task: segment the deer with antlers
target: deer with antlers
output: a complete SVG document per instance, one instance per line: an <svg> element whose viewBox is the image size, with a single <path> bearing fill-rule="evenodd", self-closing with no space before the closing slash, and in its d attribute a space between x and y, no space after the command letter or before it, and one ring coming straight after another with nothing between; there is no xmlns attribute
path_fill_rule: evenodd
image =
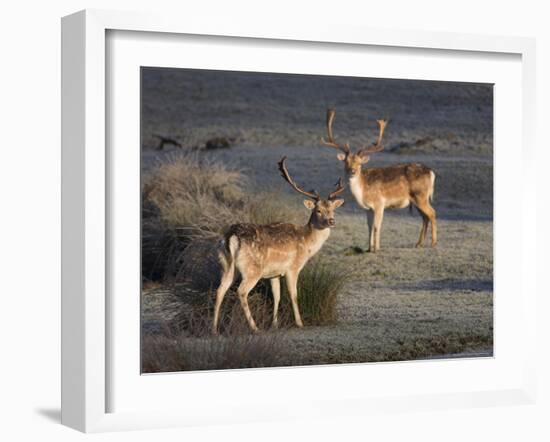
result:
<svg viewBox="0 0 550 442"><path fill-rule="evenodd" d="M340 144L335 141L332 126L335 116L335 110L328 108L326 121L328 140L321 138L323 144L341 151L337 156L338 160L343 161L346 173L349 179L349 187L356 201L362 208L367 209L367 216L369 231L369 252L376 252L380 247L380 232L385 209L398 208L404 208L412 205L416 207L422 216L423 223L416 247L421 247L424 243L428 227L431 222L432 248L437 244L437 229L436 212L431 204L434 192L435 174L433 170L421 164L415 163L367 169L363 167L370 160L370 155L383 150L382 139L387 124L387 120L377 120L379 128L379 134L376 143L369 146L363 146L353 154L348 143Z"/></svg>
<svg viewBox="0 0 550 442"><path fill-rule="evenodd" d="M224 297L234 280L236 271L241 275L241 280L237 293L248 324L254 333L258 330L249 308L247 297L260 279L269 279L274 302L273 309L273 326L277 327L277 316L280 297L280 277L284 276L291 300L296 326L303 327L299 309L297 287L298 275L309 259L318 252L330 235L330 229L335 226L334 211L343 204L344 200L335 198L344 190L341 178L334 189L325 200L315 191L306 192L299 187L290 176L286 167L286 156L278 164L281 175L295 191L307 197L303 204L311 211L308 223L303 226L285 223L278 223L265 225L247 224L236 224L231 226L225 234L220 259L222 266L222 275L220 284L217 290L212 333L217 334L220 308Z"/></svg>

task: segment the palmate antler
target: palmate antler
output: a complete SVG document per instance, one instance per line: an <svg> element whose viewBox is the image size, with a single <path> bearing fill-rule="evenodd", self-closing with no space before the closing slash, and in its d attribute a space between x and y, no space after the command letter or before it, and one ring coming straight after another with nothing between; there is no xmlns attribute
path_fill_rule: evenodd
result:
<svg viewBox="0 0 550 442"><path fill-rule="evenodd" d="M379 126L379 135L376 144L374 144L369 147L365 146L356 153L361 156L381 151L385 148L382 144L382 140L385 129L388 123L388 121L384 119L378 119L377 122Z"/></svg>
<svg viewBox="0 0 550 442"><path fill-rule="evenodd" d="M286 160L286 155L278 162L278 166L282 176L291 186L295 190L300 193L316 201L320 201L321 197L318 192L314 190L307 192L297 186L297 184L293 181L288 172L285 164Z"/></svg>
<svg viewBox="0 0 550 442"><path fill-rule="evenodd" d="M307 192L302 189L294 182L290 176L286 167L286 155L278 162L278 166L282 176L291 186L295 190L300 193L316 201L321 200L321 196L318 192L314 190ZM336 184L336 189L330 193L327 199L331 200L344 191L345 187L342 183L341 177Z"/></svg>
<svg viewBox="0 0 550 442"><path fill-rule="evenodd" d="M326 120L328 141L321 137L321 141L324 145L338 149L347 154L350 154L350 147L348 143L344 145L338 144L334 139L332 126L335 116L335 109L327 109L327 116ZM364 146L358 150L357 155L366 155L380 151L384 149L382 142L384 132L387 125L388 121L384 119L379 119L377 122L379 126L379 135L376 144L371 145L370 147Z"/></svg>
<svg viewBox="0 0 550 442"><path fill-rule="evenodd" d="M345 153L349 153L350 149L349 144L341 145L335 142L333 134L332 126L335 115L335 109L327 109L326 123L327 129L328 141L321 137L321 141L324 145L338 149Z"/></svg>
<svg viewBox="0 0 550 442"><path fill-rule="evenodd" d="M328 200L332 200L341 193L345 190L345 186L343 186L342 182L342 178L339 178L338 182L336 184L336 189L328 195Z"/></svg>

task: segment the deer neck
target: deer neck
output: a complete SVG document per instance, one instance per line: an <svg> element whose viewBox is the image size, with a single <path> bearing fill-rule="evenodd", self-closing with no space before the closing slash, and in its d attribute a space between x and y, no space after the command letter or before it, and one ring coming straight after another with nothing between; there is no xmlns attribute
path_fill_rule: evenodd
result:
<svg viewBox="0 0 550 442"><path fill-rule="evenodd" d="M354 175L349 177L349 187L352 194L359 205L365 208L363 203L365 187L365 181L362 176L362 169L359 169L358 173Z"/></svg>
<svg viewBox="0 0 550 442"><path fill-rule="evenodd" d="M304 242L310 257L317 253L323 245L330 235L330 228L323 228L321 229L314 226L310 221L305 227Z"/></svg>

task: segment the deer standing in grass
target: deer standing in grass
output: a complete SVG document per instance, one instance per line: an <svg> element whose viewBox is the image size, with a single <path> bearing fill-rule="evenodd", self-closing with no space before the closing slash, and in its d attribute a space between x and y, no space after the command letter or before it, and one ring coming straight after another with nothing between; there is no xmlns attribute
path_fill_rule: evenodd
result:
<svg viewBox="0 0 550 442"><path fill-rule="evenodd" d="M334 211L343 204L344 200L335 198L344 190L341 178L337 184L336 188L325 200L315 191L307 192L301 189L291 178L285 165L286 157L283 157L278 164L281 174L294 190L309 198L303 201L307 209L312 211L307 225L302 226L285 223L278 223L265 225L249 224L236 224L231 226L224 236L223 250L220 254L222 269L221 283L217 289L212 333L217 334L220 308L225 294L234 281L236 270L242 277L237 292L243 311L250 327L255 333L258 329L249 308L247 297L260 279L269 279L273 296L273 326L277 327L277 315L280 298L280 277L284 275L291 300L296 326L303 327L298 304L297 281L300 272L310 258L318 252L330 235L330 229L335 226Z"/></svg>
<svg viewBox="0 0 550 442"><path fill-rule="evenodd" d="M356 201L362 208L367 209L367 216L369 231L369 252L377 252L380 247L380 235L382 222L385 209L402 208L413 205L417 208L424 220L416 247L421 247L425 239L429 223L431 223L432 247L437 244L437 229L436 212L431 204L434 192L435 172L422 164L415 163L367 169L362 167L370 160L370 155L383 150L382 139L387 124L387 120L377 120L379 128L379 134L376 144L361 147L355 154L351 150L349 144L340 144L335 141L333 134L332 126L335 116L335 110L328 108L326 121L328 140L321 139L322 144L342 151L337 156L338 160L343 161L349 181L349 187Z"/></svg>

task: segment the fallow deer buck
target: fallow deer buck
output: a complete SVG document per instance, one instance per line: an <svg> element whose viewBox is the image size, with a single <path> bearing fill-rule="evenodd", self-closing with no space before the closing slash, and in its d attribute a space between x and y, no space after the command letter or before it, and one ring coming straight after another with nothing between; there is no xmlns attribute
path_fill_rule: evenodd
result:
<svg viewBox="0 0 550 442"><path fill-rule="evenodd" d="M362 208L367 209L367 216L369 231L369 252L376 252L380 247L380 232L385 209L398 208L404 208L412 204L417 208L424 220L416 247L421 247L425 239L429 223L431 223L432 247L437 244L437 229L436 212L431 204L434 191L435 174L433 170L421 164L414 163L367 169L362 167L370 160L370 154L383 151L382 139L387 124L387 120L377 120L379 128L379 134L375 145L361 147L356 153L352 152L348 143L343 145L336 142L334 138L332 126L335 116L335 109L328 109L326 121L328 140L321 138L322 144L342 151L337 156L338 160L343 161L346 173L349 179L349 187L356 201Z"/></svg>
<svg viewBox="0 0 550 442"><path fill-rule="evenodd" d="M317 191L305 192L291 178L285 165L286 157L283 157L278 164L282 176L295 191L309 198L303 201L307 209L311 210L311 214L306 225L301 226L287 223L278 223L265 225L247 224L235 224L230 227L224 237L220 259L222 266L221 282L217 290L212 333L217 334L220 308L224 297L234 280L236 270L242 276L237 291L241 305L250 328L254 331L258 330L249 308L247 299L249 293L260 279L269 279L273 296L273 326L277 327L277 316L280 297L280 277L284 275L291 300L296 326L303 327L298 305L297 280L300 272L309 259L318 252L328 238L331 228L335 226L334 211L343 204L344 200L335 197L344 191L341 178L334 191L329 194L327 199L322 199Z"/></svg>

